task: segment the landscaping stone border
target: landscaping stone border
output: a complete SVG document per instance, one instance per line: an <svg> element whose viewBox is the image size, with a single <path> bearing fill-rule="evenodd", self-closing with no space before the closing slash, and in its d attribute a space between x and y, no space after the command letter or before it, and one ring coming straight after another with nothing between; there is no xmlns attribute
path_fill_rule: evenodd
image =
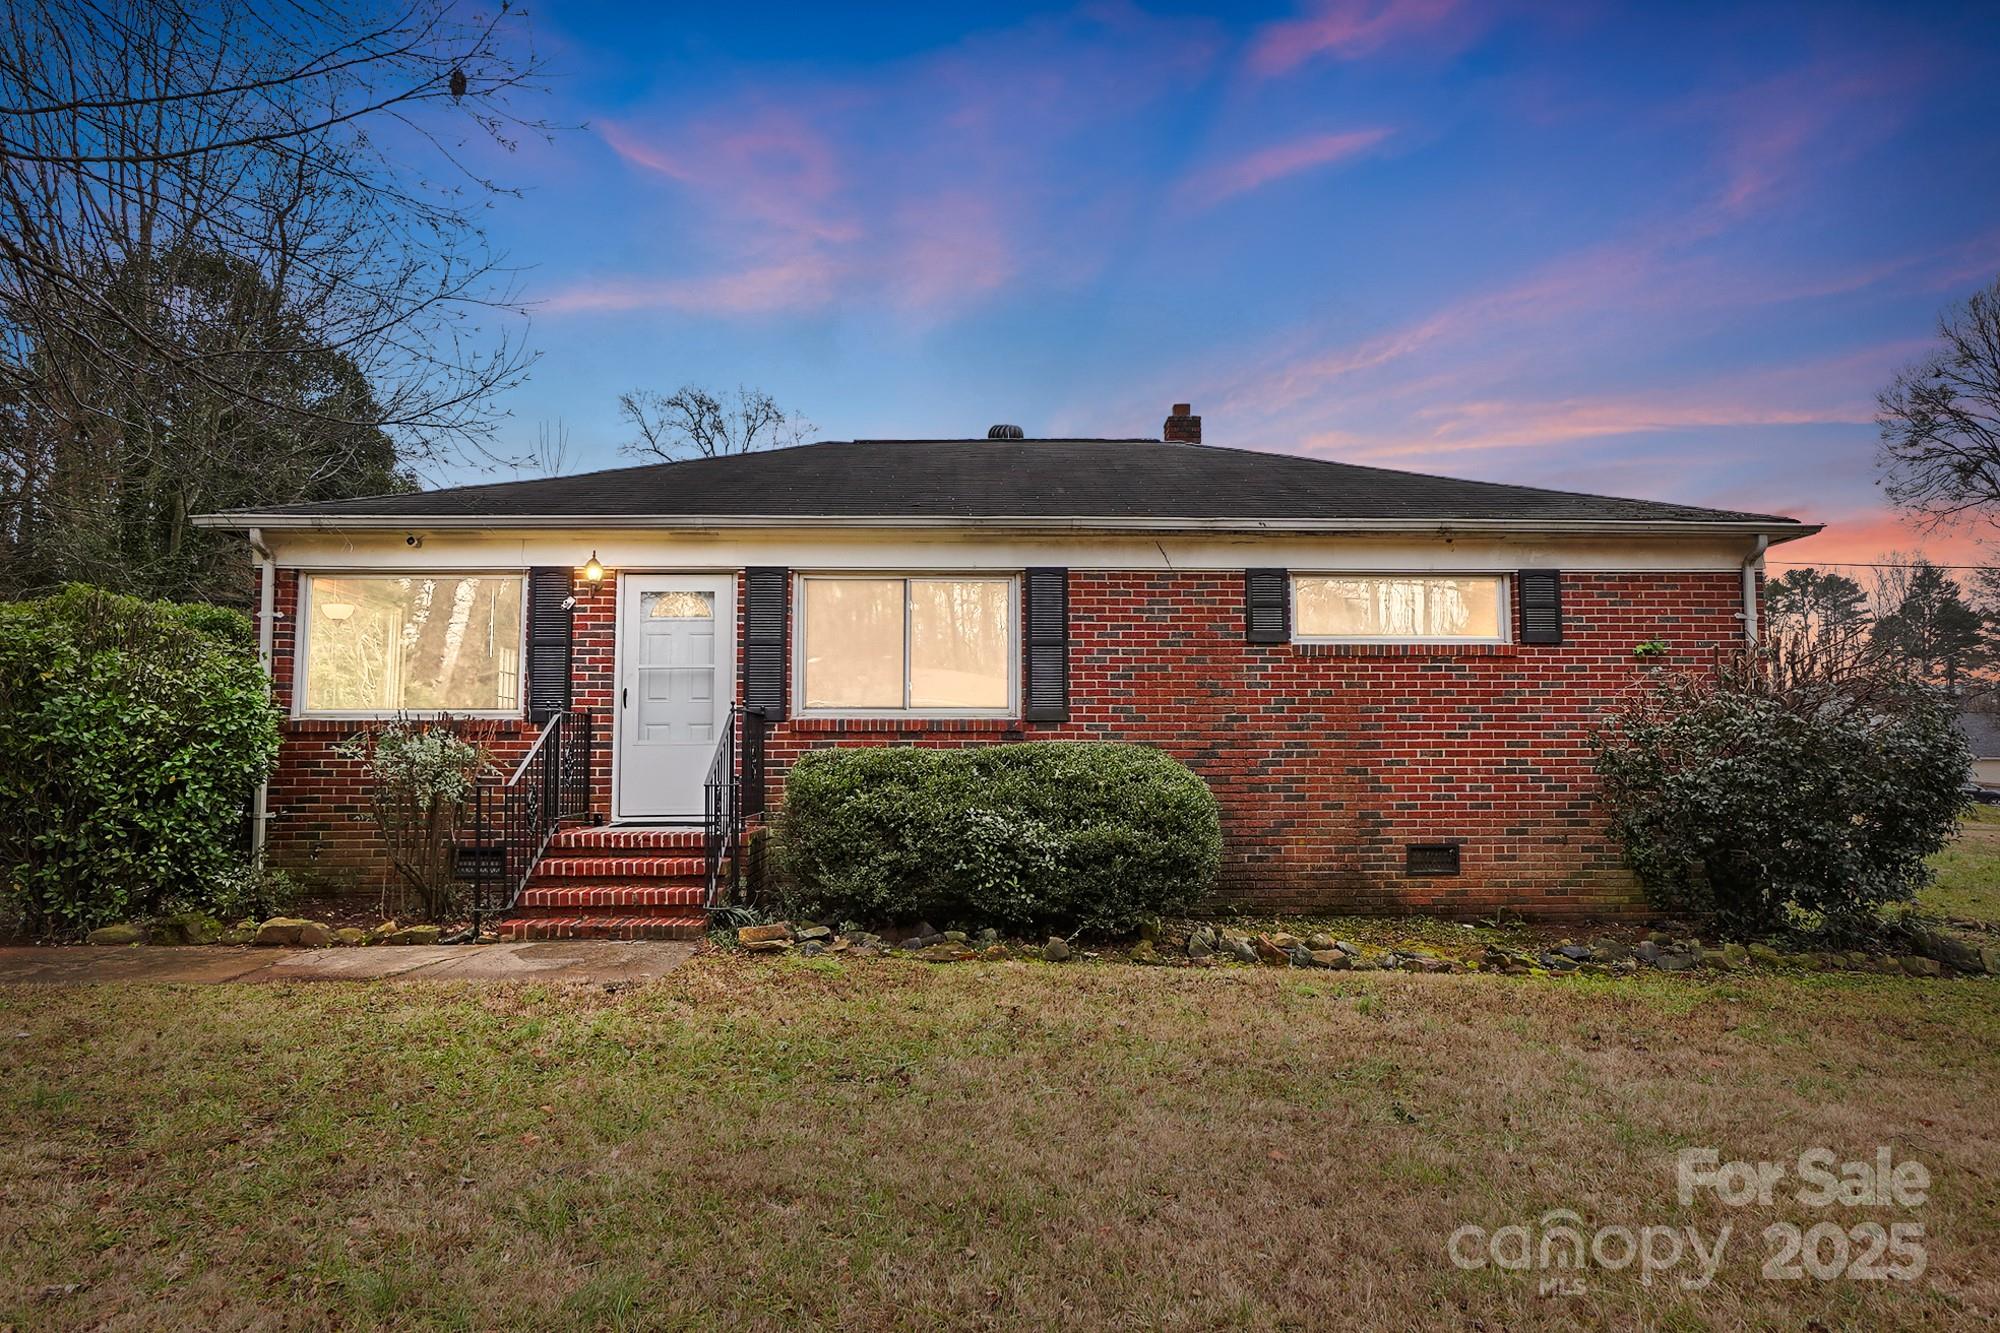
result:
<svg viewBox="0 0 2000 1333"><path fill-rule="evenodd" d="M291 948L363 947L373 945L437 945L443 929L433 924L404 925L388 920L367 931L356 927L332 928L326 923L291 917L273 917L263 921L247 918L229 927L201 913L184 913L149 923L130 922L114 924L90 932L85 943L103 947L146 945L161 946L222 944Z"/></svg>
<svg viewBox="0 0 2000 1333"><path fill-rule="evenodd" d="M1303 938L1282 932L1251 933L1198 924L1171 947L1164 947L1156 927L1122 950L1126 961L1139 965L1209 966L1235 964L1341 971L1394 971L1428 973L1496 972L1511 975L1629 975L1647 969L1667 972L1773 970L1868 973L1920 977L2000 975L2000 948L1979 947L1939 931L1912 931L1908 954L1845 951L1782 952L1767 942L1705 944L1701 939L1657 931L1633 944L1606 936L1582 944L1567 939L1531 952L1487 944L1473 957L1456 957L1414 948L1372 948L1316 932ZM1065 962L1078 956L1097 957L1058 935L1041 945L1002 942L996 931L939 931L922 924L894 940L858 927L776 923L738 928L734 943L754 954L902 956L933 963L1017 959Z"/></svg>
<svg viewBox="0 0 2000 1333"><path fill-rule="evenodd" d="M996 931L940 931L924 924L886 936L854 926L780 922L739 928L735 943L750 953L870 957L891 954L937 963L1031 959L1058 963L1120 952L1132 964L1195 966L1239 964L1342 971L1395 971L1429 973L1498 972L1510 975L1625 975L1648 969L1670 972L1769 970L1852 972L1919 977L2000 976L2000 946L1982 945L1929 926L1908 931L1906 952L1831 951L1783 952L1766 942L1709 944L1698 938L1658 930L1633 943L1605 936L1583 944L1568 940L1529 952L1486 943L1474 957L1408 947L1375 948L1314 932L1302 938L1282 931L1250 933L1213 925L1196 925L1169 943L1151 926L1132 945L1089 952L1070 939L1052 935L1042 945L1003 942ZM442 928L386 921L368 930L288 917L241 921L229 927L199 913L184 913L148 923L119 923L90 932L86 943L102 947L225 944L307 949L380 945L437 945Z"/></svg>

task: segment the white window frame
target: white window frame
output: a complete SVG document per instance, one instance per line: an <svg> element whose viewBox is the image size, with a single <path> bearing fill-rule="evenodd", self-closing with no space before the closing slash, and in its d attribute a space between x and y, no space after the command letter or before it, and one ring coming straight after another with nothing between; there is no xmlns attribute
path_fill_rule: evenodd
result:
<svg viewBox="0 0 2000 1333"><path fill-rule="evenodd" d="M444 717L504 720L521 719L527 717L527 646L530 612L526 569L407 569L363 568L300 570L296 614L293 629L292 707L290 715L293 719L382 720L405 717L418 719ZM521 636L517 648L517 708L490 710L433 709L311 710L306 707L313 583L318 579L362 578L452 580L466 577L512 579L521 585Z"/></svg>
<svg viewBox="0 0 2000 1333"><path fill-rule="evenodd" d="M1288 619L1293 642L1303 644L1367 644L1464 646L1503 645L1513 642L1514 579L1509 572L1486 570L1440 569L1406 570L1316 570L1296 569L1287 572ZM1297 583L1301 579L1339 578L1358 579L1492 579L1500 583L1499 611L1500 633L1498 637L1368 636L1331 636L1302 634L1299 629Z"/></svg>
<svg viewBox="0 0 2000 1333"><path fill-rule="evenodd" d="M944 719L969 718L1014 718L1019 717L1023 646L1020 573L985 570L881 571L795 571L791 591L791 690L792 716L802 718ZM967 582L1003 582L1008 588L1007 702L999 708L982 709L806 707L805 584L811 580L902 581L905 585L903 632L904 699L909 697L909 639L910 627L908 583L914 580L943 580Z"/></svg>

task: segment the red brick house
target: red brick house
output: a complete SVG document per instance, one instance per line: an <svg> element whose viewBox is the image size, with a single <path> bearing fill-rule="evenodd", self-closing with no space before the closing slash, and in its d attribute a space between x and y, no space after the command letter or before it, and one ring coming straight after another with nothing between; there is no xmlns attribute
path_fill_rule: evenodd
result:
<svg viewBox="0 0 2000 1333"><path fill-rule="evenodd" d="M1819 529L1787 518L1428 476L1200 444L1200 419L1177 405L1161 440L1038 440L998 426L987 439L831 442L742 456L213 516L205 522L245 531L262 570L260 629L286 729L262 818L270 859L323 880L373 881L383 874L356 768L333 747L381 717L437 710L480 720L519 800L492 875L512 934L670 933L698 928L711 848L782 801L785 769L802 750L832 745L963 745L1022 739L1115 739L1159 746L1203 775L1224 810L1224 897L1269 908L1594 915L1631 908L1636 892L1595 806L1588 736L1594 718L1662 658L1694 664L1755 632L1762 552Z"/></svg>

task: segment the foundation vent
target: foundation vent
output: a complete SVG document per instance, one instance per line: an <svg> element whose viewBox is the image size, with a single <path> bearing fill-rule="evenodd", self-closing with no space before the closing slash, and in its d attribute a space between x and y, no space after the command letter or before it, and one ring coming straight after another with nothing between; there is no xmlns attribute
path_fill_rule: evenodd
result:
<svg viewBox="0 0 2000 1333"><path fill-rule="evenodd" d="M1458 843L1406 844L1406 876L1417 877L1455 876L1461 874L1461 849Z"/></svg>

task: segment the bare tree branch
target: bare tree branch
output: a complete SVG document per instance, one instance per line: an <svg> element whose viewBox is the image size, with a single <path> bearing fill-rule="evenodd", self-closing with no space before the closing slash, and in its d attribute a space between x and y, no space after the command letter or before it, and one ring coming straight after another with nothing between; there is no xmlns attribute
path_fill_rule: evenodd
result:
<svg viewBox="0 0 2000 1333"><path fill-rule="evenodd" d="M488 248L480 214L500 188L471 166L474 143L510 148L522 132L549 133L513 108L539 77L521 13L506 4L474 11L466 0L24 0L0 9L0 556L0 588L99 573L140 578L178 558L188 530L159 518L218 506L218 478L248 474L265 492L233 492L242 503L291 501L329 486L374 485L468 459L488 461L500 394L528 370L513 274Z"/></svg>
<svg viewBox="0 0 2000 1333"><path fill-rule="evenodd" d="M1975 517L2000 524L2000 282L1943 313L1939 325L1940 347L1923 361L1899 373L1878 398L1885 488L1893 500L1936 527Z"/></svg>
<svg viewBox="0 0 2000 1333"><path fill-rule="evenodd" d="M734 394L721 399L696 385L685 385L671 395L641 388L619 395L618 412L635 434L622 448L628 455L672 461L725 456L799 444L817 428L797 413L783 409L765 391L739 386Z"/></svg>

